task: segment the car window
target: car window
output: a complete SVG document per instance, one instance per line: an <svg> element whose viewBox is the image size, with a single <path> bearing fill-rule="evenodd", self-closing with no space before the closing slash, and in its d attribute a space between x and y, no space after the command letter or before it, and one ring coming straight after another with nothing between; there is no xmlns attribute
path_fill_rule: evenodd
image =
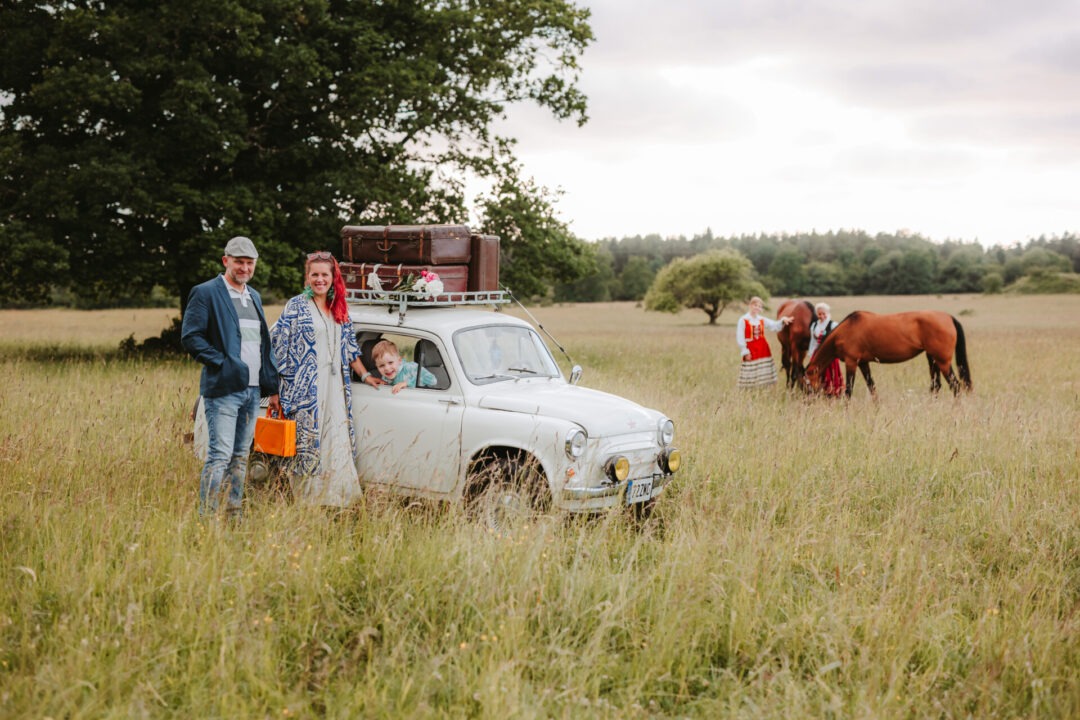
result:
<svg viewBox="0 0 1080 720"><path fill-rule="evenodd" d="M370 332L360 331L357 335L361 349L363 362L373 373L378 374L371 351L379 341L387 340L395 344L404 363L418 363L416 388L444 390L451 386L451 380L439 347L434 341L407 334L389 333L378 334Z"/></svg>
<svg viewBox="0 0 1080 720"><path fill-rule="evenodd" d="M530 328L502 325L491 325L459 331L454 337L454 346L466 375L472 383L478 384L533 377L560 377L560 371L542 339Z"/></svg>

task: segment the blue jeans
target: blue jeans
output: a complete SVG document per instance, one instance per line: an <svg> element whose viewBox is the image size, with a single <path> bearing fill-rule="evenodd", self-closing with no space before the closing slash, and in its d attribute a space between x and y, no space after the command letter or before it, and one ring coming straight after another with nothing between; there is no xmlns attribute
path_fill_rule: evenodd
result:
<svg viewBox="0 0 1080 720"><path fill-rule="evenodd" d="M201 474L199 493L199 515L204 516L213 515L218 511L224 478L228 479L227 509L238 513L242 505L247 462L253 439L255 422L259 412L260 392L258 386L250 386L246 390L214 398L203 398L204 409L208 432L208 454Z"/></svg>

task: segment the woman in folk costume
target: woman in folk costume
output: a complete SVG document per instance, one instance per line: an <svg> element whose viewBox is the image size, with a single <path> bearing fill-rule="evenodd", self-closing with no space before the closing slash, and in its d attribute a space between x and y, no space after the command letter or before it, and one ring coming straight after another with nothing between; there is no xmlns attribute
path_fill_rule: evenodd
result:
<svg viewBox="0 0 1080 720"><path fill-rule="evenodd" d="M362 496L355 461L357 452L356 433L352 420L350 368L362 374L365 370L360 359L360 352L347 309L344 282L337 262L328 251L309 253L305 266L305 291L290 299L270 333L279 372L281 406L286 417L295 420L297 425L297 454L291 464L291 480L294 496L306 504L343 507L349 506ZM377 378L368 377L368 384L382 384Z"/></svg>
<svg viewBox="0 0 1080 720"><path fill-rule="evenodd" d="M738 388L749 388L769 385L777 383L777 372L773 362L769 345L765 335L766 329L775 333L791 322L792 318L788 315L776 320L762 317L763 300L756 296L751 298L748 312L741 317L736 326L736 340L740 348L742 359L738 380Z"/></svg>
<svg viewBox="0 0 1080 720"><path fill-rule="evenodd" d="M831 330L838 324L831 320L830 305L820 301L815 307L816 318L810 323L810 341L808 355L811 361L817 349ZM823 377L822 390L825 395L839 397L845 392L845 382L841 370L840 359L836 358L827 368Z"/></svg>

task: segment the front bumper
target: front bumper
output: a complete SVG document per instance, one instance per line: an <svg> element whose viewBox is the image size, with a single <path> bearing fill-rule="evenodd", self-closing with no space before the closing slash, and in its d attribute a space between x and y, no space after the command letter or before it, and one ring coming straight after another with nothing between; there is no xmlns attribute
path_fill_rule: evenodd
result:
<svg viewBox="0 0 1080 720"><path fill-rule="evenodd" d="M596 487L564 487L562 491L562 499L569 503L585 503L589 507L581 509L593 509L597 507L607 507L615 503L609 502L596 502L609 498L624 498L628 485L633 479ZM653 485L650 499L656 497L670 481L675 474L658 474L653 476Z"/></svg>

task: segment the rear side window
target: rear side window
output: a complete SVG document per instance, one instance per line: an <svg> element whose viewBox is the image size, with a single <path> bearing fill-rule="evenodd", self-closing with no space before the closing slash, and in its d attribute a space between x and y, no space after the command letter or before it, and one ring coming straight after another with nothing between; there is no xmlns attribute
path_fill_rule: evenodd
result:
<svg viewBox="0 0 1080 720"><path fill-rule="evenodd" d="M397 348L403 363L417 363L416 373L417 381L415 387L422 389L444 390L450 387L451 383L441 350L436 342L428 339L409 335L392 333L376 334L368 332L360 332L357 337L361 350L362 362L369 371L377 375L380 373L376 367L372 352L377 343L383 340L392 342Z"/></svg>

